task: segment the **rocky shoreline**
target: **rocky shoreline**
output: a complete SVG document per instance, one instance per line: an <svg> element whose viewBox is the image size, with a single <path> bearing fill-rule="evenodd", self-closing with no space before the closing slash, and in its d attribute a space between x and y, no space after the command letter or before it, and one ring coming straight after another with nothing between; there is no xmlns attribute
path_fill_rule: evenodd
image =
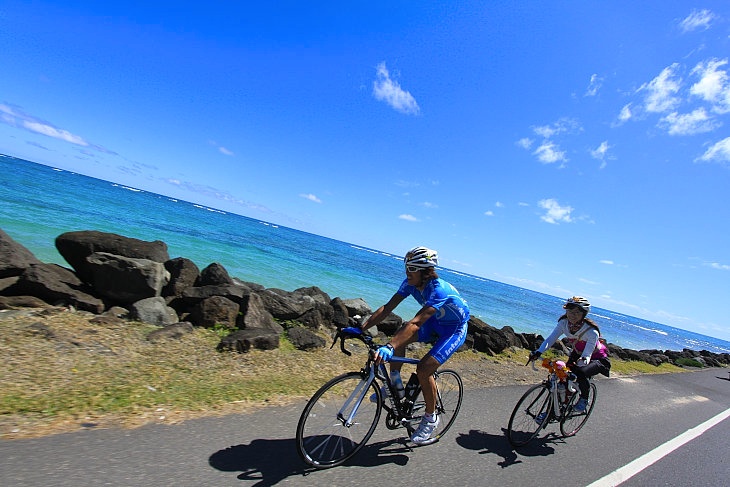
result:
<svg viewBox="0 0 730 487"><path fill-rule="evenodd" d="M182 257L170 258L166 243L159 241L144 241L109 233L94 231L66 232L55 239L55 247L71 268L42 262L0 228L0 310L29 308L62 307L94 313L94 322L136 320L159 326L147 339L154 340L179 337L197 327L224 329L227 333L217 346L218 351L231 350L245 353L253 348L265 350L278 348L281 335L285 332L296 348L303 350L330 346L322 335L330 335L340 328L358 323L373 311L362 298L332 298L316 286L298 289L290 292L232 278L221 264L213 263L201 270L190 260ZM495 356L510 347L534 350L544 340L541 335L515 332L511 327L495 328L477 318L470 318L466 348ZM730 364L730 353L718 354L703 350L630 350L608 343L611 355L624 360L642 361L657 366L663 363L682 365L689 363L710 367L723 367ZM390 336L399 328L404 320L392 313L378 328L378 332ZM563 354L567 353L566 342L558 341L553 348Z"/></svg>

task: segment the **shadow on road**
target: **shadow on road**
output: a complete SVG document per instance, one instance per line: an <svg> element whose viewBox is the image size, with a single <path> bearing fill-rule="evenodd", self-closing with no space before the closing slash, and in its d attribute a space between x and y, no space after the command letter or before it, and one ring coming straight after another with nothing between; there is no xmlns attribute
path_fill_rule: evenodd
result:
<svg viewBox="0 0 730 487"><path fill-rule="evenodd" d="M456 440L458 444L464 448L477 451L480 454L495 454L503 459L497 463L500 467L505 468L515 464L522 463L520 456L545 456L555 454L555 449L550 445L555 442L556 436L550 435L535 439L525 446L516 451L512 447L506 437L506 430L503 429L503 435L491 434L477 430L472 430L467 434L460 434Z"/></svg>
<svg viewBox="0 0 730 487"><path fill-rule="evenodd" d="M231 472L240 472L238 479L248 481L257 481L256 486L273 486L289 477L294 476L315 474L318 470L308 466L302 461L297 453L294 439L257 439L248 444L232 446L214 453L209 457L209 464L217 470ZM406 465L409 457L405 454L413 450L402 440L392 440L367 445L344 465L336 468L344 468L356 466L363 467L373 467L386 464Z"/></svg>

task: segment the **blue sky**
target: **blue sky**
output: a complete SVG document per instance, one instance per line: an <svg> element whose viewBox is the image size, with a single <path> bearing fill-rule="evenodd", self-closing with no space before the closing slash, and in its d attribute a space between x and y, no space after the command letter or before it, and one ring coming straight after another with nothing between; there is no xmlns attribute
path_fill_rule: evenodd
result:
<svg viewBox="0 0 730 487"><path fill-rule="evenodd" d="M586 295L596 306L730 340L726 307L730 285L730 3L717 1L448 2L128 2L3 0L0 11L0 153L18 157L395 254L421 244L439 250L443 266L557 296Z"/></svg>

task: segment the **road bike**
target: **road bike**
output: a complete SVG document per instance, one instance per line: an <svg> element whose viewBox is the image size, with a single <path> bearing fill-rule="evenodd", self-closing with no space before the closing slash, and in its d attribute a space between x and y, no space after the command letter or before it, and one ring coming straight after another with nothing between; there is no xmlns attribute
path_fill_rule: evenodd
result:
<svg viewBox="0 0 730 487"><path fill-rule="evenodd" d="M405 428L409 438L418 426L425 410L425 405L416 374L412 374L405 389L405 396L401 398L383 363L375 365L375 355L379 345L375 344L372 337L355 328L343 328L335 335L331 349L339 338L341 351L349 356L351 352L345 348L345 340L354 338L361 341L367 346L368 358L362 370L343 374L328 381L311 397L300 416L296 434L296 444L299 455L308 464L316 468L326 468L341 465L356 454L367 442L375 431L382 411L386 412L385 423L388 429ZM463 397L463 383L458 373L452 370L445 369L434 372L437 389L437 399L436 412L440 419L440 425L426 444L437 442L447 432L454 422L460 409ZM389 361L417 365L418 359L394 356ZM384 397L381 388L387 392Z"/></svg>
<svg viewBox="0 0 730 487"><path fill-rule="evenodd" d="M507 436L511 445L516 448L526 445L551 423L559 423L560 430L563 437L569 437L575 435L584 425L590 416L597 397L597 389L593 380L589 378L590 388L587 407L583 412L575 411L574 407L580 396L574 383L575 377L560 361L548 359L542 359L542 366L548 370L548 377L541 383L533 386L525 392L516 405L509 420L507 431ZM533 369L537 371L533 360L527 360L532 363Z"/></svg>

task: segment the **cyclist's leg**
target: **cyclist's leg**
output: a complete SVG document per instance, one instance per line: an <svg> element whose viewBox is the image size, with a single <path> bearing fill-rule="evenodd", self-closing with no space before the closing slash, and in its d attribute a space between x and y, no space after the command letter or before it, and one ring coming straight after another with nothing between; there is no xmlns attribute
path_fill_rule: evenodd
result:
<svg viewBox="0 0 730 487"><path fill-rule="evenodd" d="M575 364L571 370L576 374L580 392L580 397L588 400L590 388L589 378L590 378L602 372L606 367L598 360L594 360L584 366L576 366Z"/></svg>
<svg viewBox="0 0 730 487"><path fill-rule="evenodd" d="M421 387L425 406L425 413L432 414L436 411L436 384L433 375L441 364L432 356L428 354L421 359L421 360L418 364L416 370Z"/></svg>

